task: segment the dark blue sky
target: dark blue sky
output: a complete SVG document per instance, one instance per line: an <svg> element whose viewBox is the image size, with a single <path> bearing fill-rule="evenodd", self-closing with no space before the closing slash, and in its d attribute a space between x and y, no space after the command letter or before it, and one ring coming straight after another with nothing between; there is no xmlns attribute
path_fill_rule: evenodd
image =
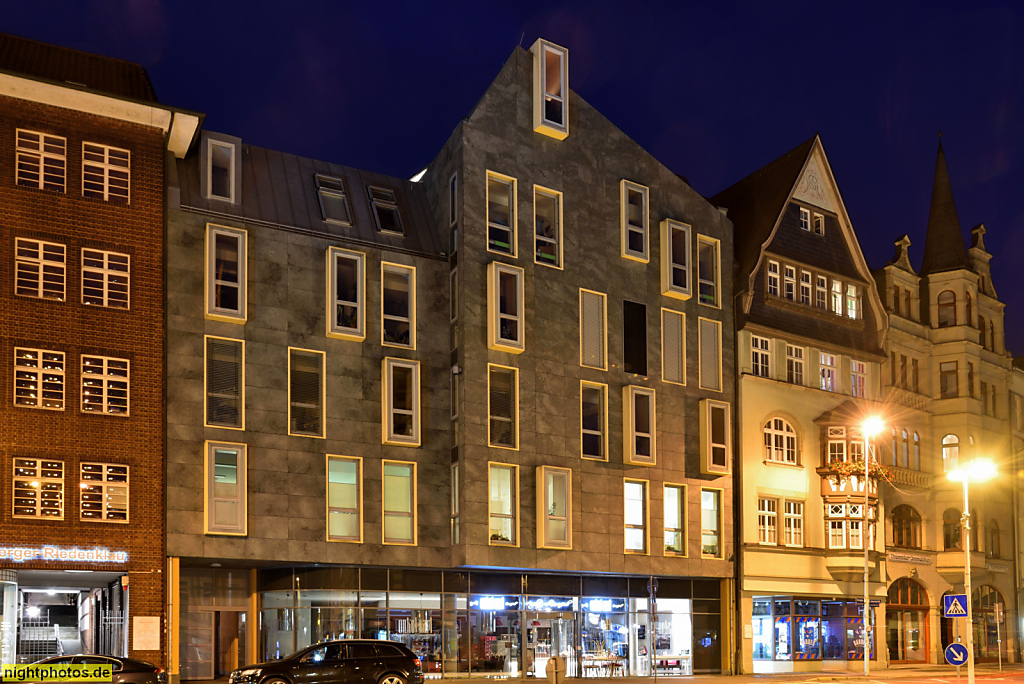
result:
<svg viewBox="0 0 1024 684"><path fill-rule="evenodd" d="M665 2L634 6L610 1L473 3L307 1L302 3L174 0L37 0L32 3L4 3L0 31L131 60L145 65L162 102L207 113L206 126L261 146L406 177L426 165L478 99L518 43L528 48L539 35L570 49L570 87L704 195L711 195L819 132L869 265L876 269L892 256L894 239L909 233L915 266L922 256L939 129L941 129L965 240L974 224L985 223L996 288L1006 304L1007 344L1018 355L1024 354L1024 286L1015 274L1022 265L1024 231L1024 2Z"/></svg>

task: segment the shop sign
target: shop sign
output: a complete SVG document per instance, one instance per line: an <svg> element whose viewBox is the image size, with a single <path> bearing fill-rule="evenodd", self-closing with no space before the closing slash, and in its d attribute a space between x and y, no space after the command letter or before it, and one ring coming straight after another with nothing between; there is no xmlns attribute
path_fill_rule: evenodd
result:
<svg viewBox="0 0 1024 684"><path fill-rule="evenodd" d="M575 610L575 599L572 597L531 597L526 599L526 609L532 611L541 611L545 612L562 611L571 611Z"/></svg>
<svg viewBox="0 0 1024 684"><path fill-rule="evenodd" d="M592 613L601 613L622 612L626 612L626 599L598 598L582 599L582 609Z"/></svg>
<svg viewBox="0 0 1024 684"><path fill-rule="evenodd" d="M518 611L520 608L520 596L490 596L482 595L470 597L469 605L470 609L477 609L485 611Z"/></svg>
<svg viewBox="0 0 1024 684"><path fill-rule="evenodd" d="M8 560L18 562L22 562L35 560L94 563L126 563L128 559L128 553L124 551L113 551L104 547L85 548L44 545L37 547L8 547L0 546L0 560Z"/></svg>
<svg viewBox="0 0 1024 684"><path fill-rule="evenodd" d="M932 565L932 557L930 556L893 552L889 552L887 555L887 560L891 562L896 562L923 565Z"/></svg>

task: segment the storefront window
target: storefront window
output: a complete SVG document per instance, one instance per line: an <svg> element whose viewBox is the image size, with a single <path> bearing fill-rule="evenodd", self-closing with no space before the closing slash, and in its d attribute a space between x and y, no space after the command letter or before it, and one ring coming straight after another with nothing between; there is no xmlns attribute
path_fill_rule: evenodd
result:
<svg viewBox="0 0 1024 684"><path fill-rule="evenodd" d="M753 648L753 660L773 660L773 626L771 614L771 601L766 599L758 599L754 598L752 608Z"/></svg>
<svg viewBox="0 0 1024 684"><path fill-rule="evenodd" d="M678 669L679 674L690 675L693 671L691 647L693 643L693 630L692 601L688 599L659 599L656 604L658 616L655 632L655 640L656 658L661 666L669 670Z"/></svg>
<svg viewBox="0 0 1024 684"><path fill-rule="evenodd" d="M792 599L788 597L755 597L752 602L753 659L782 661L832 659L858 659L856 648L860 649L859 659L863 659L863 637L859 607L855 602L801 599Z"/></svg>
<svg viewBox="0 0 1024 684"><path fill-rule="evenodd" d="M519 676L520 666L520 598L516 596L472 596L469 603L470 607L469 615L472 638L471 652L472 656L471 672L480 674Z"/></svg>
<svg viewBox="0 0 1024 684"><path fill-rule="evenodd" d="M583 624L581 631L583 649L582 656L582 675L587 676L617 676L623 674L627 668L629 644L629 631L627 607L627 599L619 598L584 598L581 603L581 612L583 616Z"/></svg>

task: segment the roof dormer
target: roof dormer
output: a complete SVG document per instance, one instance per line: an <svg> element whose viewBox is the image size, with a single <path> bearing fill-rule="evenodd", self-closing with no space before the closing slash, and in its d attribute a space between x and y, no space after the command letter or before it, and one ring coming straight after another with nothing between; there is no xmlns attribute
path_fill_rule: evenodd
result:
<svg viewBox="0 0 1024 684"><path fill-rule="evenodd" d="M568 113L567 60L567 49L539 38L531 48L533 59L533 125L536 132L561 140L565 139L569 134Z"/></svg>

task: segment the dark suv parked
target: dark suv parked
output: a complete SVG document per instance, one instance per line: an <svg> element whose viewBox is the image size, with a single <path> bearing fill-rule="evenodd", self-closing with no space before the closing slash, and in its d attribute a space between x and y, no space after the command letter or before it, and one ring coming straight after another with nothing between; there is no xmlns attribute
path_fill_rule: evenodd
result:
<svg viewBox="0 0 1024 684"><path fill-rule="evenodd" d="M397 642L369 640L344 640L323 642L300 650L280 660L257 664L233 671L230 676L229 684L422 684L424 679L419 658L405 646Z"/></svg>

